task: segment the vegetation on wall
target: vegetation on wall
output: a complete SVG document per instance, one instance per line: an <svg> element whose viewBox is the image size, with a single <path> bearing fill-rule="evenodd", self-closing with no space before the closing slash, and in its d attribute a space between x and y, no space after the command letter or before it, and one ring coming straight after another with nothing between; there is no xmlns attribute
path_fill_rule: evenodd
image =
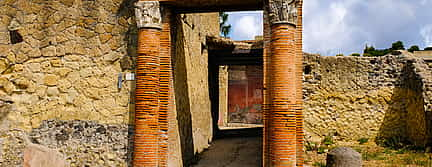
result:
<svg viewBox="0 0 432 167"><path fill-rule="evenodd" d="M220 20L220 28L221 34L225 37L227 37L231 31L231 27L233 27L229 24L227 24L228 19L229 15L228 14L224 12L220 12L219 14Z"/></svg>
<svg viewBox="0 0 432 167"><path fill-rule="evenodd" d="M363 51L363 56L366 57L378 57L386 55L390 53L397 53L394 51L400 50L404 50L406 49L403 42L401 41L397 41L393 43L392 44L390 48L382 49L377 49L373 46L370 46L366 45ZM419 51L421 50L419 46L417 45L413 45L406 50L414 54L415 51ZM357 53L353 53L349 56L361 56ZM426 50L432 50L432 47L427 47L423 49ZM337 56L343 56L342 54L338 54Z"/></svg>
<svg viewBox="0 0 432 167"><path fill-rule="evenodd" d="M403 42L401 41L397 41L391 44L393 45L389 48L385 49L377 49L372 46L370 46L366 45L364 50L363 55L365 57L378 57L383 56L387 54L391 53L394 51L401 50L405 50L405 47ZM419 50L419 47L416 45L409 47L408 51L413 52Z"/></svg>
<svg viewBox="0 0 432 167"><path fill-rule="evenodd" d="M412 53L415 51L419 51L420 50L419 46L415 45L412 46L407 50Z"/></svg>

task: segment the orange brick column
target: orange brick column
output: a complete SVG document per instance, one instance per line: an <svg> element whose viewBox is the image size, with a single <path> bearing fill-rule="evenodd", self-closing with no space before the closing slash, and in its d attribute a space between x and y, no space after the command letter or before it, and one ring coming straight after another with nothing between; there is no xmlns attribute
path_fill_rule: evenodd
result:
<svg viewBox="0 0 432 167"><path fill-rule="evenodd" d="M302 153L299 153L303 146L302 139L302 117L301 119L302 97L298 93L302 91L301 84L301 80L299 81L301 59L298 55L298 38L298 30L295 28L298 23L298 8L299 1L293 0L269 0L266 8L271 29L271 37L270 50L266 61L266 75L268 83L266 83L268 100L266 102L268 103L266 116L265 129L265 145L264 153L269 157L265 157L265 166L302 166L303 162L297 162L302 159ZM296 135L300 132L299 137Z"/></svg>
<svg viewBox="0 0 432 167"><path fill-rule="evenodd" d="M169 105L171 98L170 89L172 89L170 82L172 77L171 54L171 11L165 7L163 11L162 22L162 29L160 41L160 81L160 102L159 121L161 133L159 141L160 142L159 147L159 166L163 167L167 166L168 152L168 115Z"/></svg>
<svg viewBox="0 0 432 167"><path fill-rule="evenodd" d="M297 86L296 91L297 106L296 111L296 126L297 148L297 165L298 167L302 167L304 162L304 134L303 123L304 119L303 112L303 91L302 87L303 83L303 54L302 41L303 43L302 36L303 29L302 26L302 13L303 0L298 0L297 11L298 15L296 28L296 32L297 32L295 37L296 47L296 83Z"/></svg>
<svg viewBox="0 0 432 167"><path fill-rule="evenodd" d="M138 36L138 51L136 75L136 92L135 96L136 100L135 109L135 128L134 141L133 166L139 166L152 167L165 166L160 161L160 152L164 150L161 146L161 137L164 133L163 128L166 124L160 122L164 116L160 115L160 76L161 28L161 20L159 2L155 1L138 1L135 5L135 12L137 21L137 25L139 29Z"/></svg>

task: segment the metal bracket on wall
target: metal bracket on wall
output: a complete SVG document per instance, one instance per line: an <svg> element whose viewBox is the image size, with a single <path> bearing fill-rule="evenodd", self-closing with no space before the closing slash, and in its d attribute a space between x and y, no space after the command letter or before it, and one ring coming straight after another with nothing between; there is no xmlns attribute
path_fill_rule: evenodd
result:
<svg viewBox="0 0 432 167"><path fill-rule="evenodd" d="M120 73L118 75L118 89L121 89L122 87L123 75L124 74Z"/></svg>

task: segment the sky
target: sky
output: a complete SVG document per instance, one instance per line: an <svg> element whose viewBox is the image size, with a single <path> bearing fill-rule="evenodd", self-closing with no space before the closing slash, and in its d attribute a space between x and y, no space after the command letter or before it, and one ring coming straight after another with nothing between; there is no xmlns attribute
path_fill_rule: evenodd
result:
<svg viewBox="0 0 432 167"><path fill-rule="evenodd" d="M432 45L432 0L304 0L304 37L303 41L304 45L304 52L317 53L330 56L340 54L362 53L366 44L378 48L389 48L393 42L400 40L404 42L406 49L413 45L418 45L421 49ZM241 40L254 39L255 36L262 35L262 12L258 11L249 11L245 12L229 12L228 24L232 25L230 37L235 40Z"/></svg>

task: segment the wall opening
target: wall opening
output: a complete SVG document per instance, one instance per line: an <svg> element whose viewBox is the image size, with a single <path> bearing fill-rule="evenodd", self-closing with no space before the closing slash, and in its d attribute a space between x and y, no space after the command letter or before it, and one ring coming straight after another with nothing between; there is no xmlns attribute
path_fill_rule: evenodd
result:
<svg viewBox="0 0 432 167"><path fill-rule="evenodd" d="M12 44L15 44L23 42L23 38L22 35L17 31L19 30L12 30L10 31L9 32L10 36L10 40Z"/></svg>

